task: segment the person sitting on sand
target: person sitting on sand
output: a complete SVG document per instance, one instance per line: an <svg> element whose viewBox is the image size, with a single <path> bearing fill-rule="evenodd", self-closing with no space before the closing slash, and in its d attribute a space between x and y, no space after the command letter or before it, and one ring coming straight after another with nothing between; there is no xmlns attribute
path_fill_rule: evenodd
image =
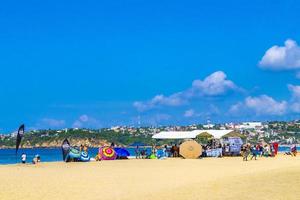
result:
<svg viewBox="0 0 300 200"><path fill-rule="evenodd" d="M99 154L97 154L95 158L95 161L101 161L101 158Z"/></svg>
<svg viewBox="0 0 300 200"><path fill-rule="evenodd" d="M35 156L32 161L32 164L37 164L38 163L37 158L36 156Z"/></svg>
<svg viewBox="0 0 300 200"><path fill-rule="evenodd" d="M82 150L87 153L88 153L88 146L86 145L85 144Z"/></svg>
<svg viewBox="0 0 300 200"><path fill-rule="evenodd" d="M37 164L41 162L41 159L39 154L36 154L32 161L32 164Z"/></svg>
<svg viewBox="0 0 300 200"><path fill-rule="evenodd" d="M81 144L79 150L82 151L83 151L84 146Z"/></svg>

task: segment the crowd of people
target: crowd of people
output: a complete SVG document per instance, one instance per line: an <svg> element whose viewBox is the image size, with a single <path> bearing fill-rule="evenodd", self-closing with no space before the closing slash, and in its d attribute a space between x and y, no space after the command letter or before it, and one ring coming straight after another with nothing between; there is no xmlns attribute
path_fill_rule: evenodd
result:
<svg viewBox="0 0 300 200"><path fill-rule="evenodd" d="M180 144L172 144L170 145L156 146L152 146L151 149L147 148L145 146L139 147L141 146L136 146L134 150L136 159L150 159L157 158L180 157ZM243 161L246 161L255 159L255 160L259 157L272 157L276 156L278 149L278 144L259 143L255 145L248 143L241 146L241 150L240 153L243 157ZM222 144L215 141L212 141L206 145L202 145L203 149L201 157L205 157L210 156L207 152L218 149L218 155L213 157L221 157L224 155L229 155L231 145L227 144ZM292 145L289 152L285 152L285 155L297 156L297 149L296 145ZM41 157L37 153L32 160L32 164L36 164L41 162ZM27 162L27 155L24 153L22 153L21 158L21 163L26 164ZM78 149L87 153L88 151L88 145L81 145ZM112 143L110 147L115 147L114 143Z"/></svg>
<svg viewBox="0 0 300 200"><path fill-rule="evenodd" d="M173 145L154 146L151 147L151 150L150 150L145 147L136 146L135 151L135 155L136 159L143 159L154 158L159 158L166 157L164 158L171 157L179 157L179 145L175 144Z"/></svg>
<svg viewBox="0 0 300 200"><path fill-rule="evenodd" d="M255 159L256 161L257 157L272 157L276 156L278 149L278 144L261 144L261 143L254 145L252 145L249 143L245 144L241 147L241 153L243 157L243 161L248 161L248 159L252 160Z"/></svg>

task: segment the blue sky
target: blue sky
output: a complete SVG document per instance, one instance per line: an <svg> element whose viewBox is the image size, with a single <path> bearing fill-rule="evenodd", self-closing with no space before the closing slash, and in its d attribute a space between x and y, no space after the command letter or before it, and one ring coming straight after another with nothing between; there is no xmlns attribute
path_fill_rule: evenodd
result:
<svg viewBox="0 0 300 200"><path fill-rule="evenodd" d="M32 128L90 127L95 128L117 125L156 125L202 123L209 119L213 122L223 122L249 120L298 119L300 115L300 47L296 42L300 43L300 1L263 1L257 0L245 2L235 1L213 1L208 1L86 1L12 1L2 3L0 10L0 114L0 132L7 132L15 130L21 122Z"/></svg>

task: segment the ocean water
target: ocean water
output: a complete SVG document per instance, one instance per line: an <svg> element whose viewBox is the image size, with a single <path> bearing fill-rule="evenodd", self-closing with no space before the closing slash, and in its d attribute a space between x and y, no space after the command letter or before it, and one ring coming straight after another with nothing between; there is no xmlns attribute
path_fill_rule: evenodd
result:
<svg viewBox="0 0 300 200"><path fill-rule="evenodd" d="M33 158L38 153L41 157L42 162L53 162L62 161L62 152L60 148L36 148L32 149L19 149L18 153L16 156L15 149L0 149L0 164L13 164L20 163L21 161L21 155L22 153L26 153L27 157L27 162L31 162ZM89 155L92 157L96 156L97 152L98 152L98 148L90 148L89 151ZM290 150L290 148L288 147L279 147L279 151L281 152L285 152ZM131 156L135 156L135 149L133 148L127 148ZM300 151L300 147L297 147L298 151ZM149 147L146 151L150 151Z"/></svg>
<svg viewBox="0 0 300 200"><path fill-rule="evenodd" d="M61 161L63 160L62 156L62 152L60 148L34 148L32 149L19 149L17 156L15 150L16 149L0 149L0 164L13 164L20 163L21 161L21 156L24 152L27 156L27 162L31 162L35 155L39 154L42 162L54 162ZM98 152L98 148L89 148L89 154L92 158L96 156ZM135 156L135 152L134 148L127 148L131 156Z"/></svg>

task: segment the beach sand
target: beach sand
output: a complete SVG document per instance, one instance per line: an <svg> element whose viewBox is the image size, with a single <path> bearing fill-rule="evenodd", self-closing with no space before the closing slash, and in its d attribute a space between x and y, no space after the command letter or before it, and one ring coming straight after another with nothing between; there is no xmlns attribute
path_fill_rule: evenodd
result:
<svg viewBox="0 0 300 200"><path fill-rule="evenodd" d="M300 199L300 156L296 158L282 155L275 158L260 158L256 161L243 162L241 157L225 158L209 158L194 160L175 159L159 160L128 160L82 163L42 163L39 165L14 165L0 166L0 200L24 199L37 200L75 200L79 199L86 200L92 199L137 200L163 200L170 199L174 200L225 199L282 199L286 200L293 199Z"/></svg>

